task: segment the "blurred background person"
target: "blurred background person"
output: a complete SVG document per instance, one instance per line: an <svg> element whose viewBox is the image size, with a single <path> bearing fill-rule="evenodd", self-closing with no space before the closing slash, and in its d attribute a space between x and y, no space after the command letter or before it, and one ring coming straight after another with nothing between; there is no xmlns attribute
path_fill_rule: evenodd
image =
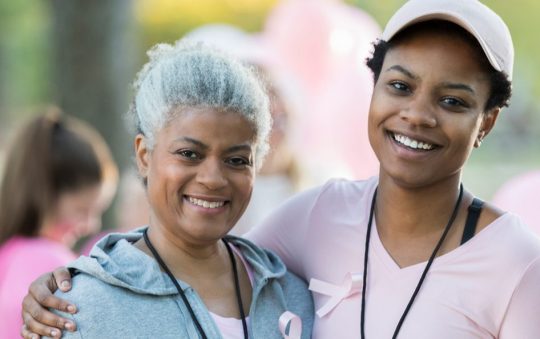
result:
<svg viewBox="0 0 540 339"><path fill-rule="evenodd" d="M378 162L369 144L367 136L367 116L372 89L371 74L364 62L372 48L372 43L379 35L381 31L379 26L372 16L360 8L341 1L317 0L287 0L278 2L266 19L261 37L273 52L280 57L276 59L276 67L294 77L300 88L299 95L300 106L293 125L292 144L303 164L304 176L308 178L305 188L320 184L333 177L343 177L357 179L364 179L376 174L378 169Z"/></svg>
<svg viewBox="0 0 540 339"><path fill-rule="evenodd" d="M495 193L493 199L493 203L499 206L503 209L518 215L536 234L540 236L540 211L538 199L540 191L540 170L535 170L524 173L522 173L511 178L502 184Z"/></svg>
<svg viewBox="0 0 540 339"><path fill-rule="evenodd" d="M258 224L278 206L299 190L301 180L298 161L299 157L292 149L289 142L290 131L288 107L280 90L272 81L268 79L267 88L270 98L270 111L273 121L272 129L269 138L270 150L256 178L250 202L245 212L230 233L237 235L242 235ZM269 79L269 74L262 66L258 66L261 74L266 74L266 78Z"/></svg>
<svg viewBox="0 0 540 339"><path fill-rule="evenodd" d="M118 229L125 232L148 224L149 220L149 206L145 191L141 179L133 169L124 172L120 180L118 194L118 201L117 210L118 208L117 221Z"/></svg>
<svg viewBox="0 0 540 339"><path fill-rule="evenodd" d="M85 240L81 247L80 254L85 255L89 255L92 248L98 241L106 235L112 232L127 232L149 223L149 205L146 194L141 178L139 178L133 169L121 173L118 189L115 219L116 221L112 227L108 227Z"/></svg>
<svg viewBox="0 0 540 339"><path fill-rule="evenodd" d="M75 256L71 249L79 238L97 231L101 228L101 214L107 208L115 191L117 176L117 169L106 144L100 135L91 127L78 119L65 116L55 109L50 110L30 120L19 132L12 144L7 157L0 190L0 327L5 338L18 338L22 322L20 314L22 298L26 294L29 283L41 274L73 260Z"/></svg>

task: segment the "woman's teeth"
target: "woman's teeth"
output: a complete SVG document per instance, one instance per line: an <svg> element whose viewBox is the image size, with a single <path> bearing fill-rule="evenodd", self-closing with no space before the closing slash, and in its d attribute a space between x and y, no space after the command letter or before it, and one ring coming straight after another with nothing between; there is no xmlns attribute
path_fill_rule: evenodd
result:
<svg viewBox="0 0 540 339"><path fill-rule="evenodd" d="M410 148L415 149L430 150L434 148L434 145L422 142L415 140L403 135L396 134L392 134L393 138L399 143L404 145Z"/></svg>
<svg viewBox="0 0 540 339"><path fill-rule="evenodd" d="M189 202L195 205L200 206L206 208L217 208L222 207L225 203L225 201L219 201L215 202L207 201L191 197L188 197Z"/></svg>

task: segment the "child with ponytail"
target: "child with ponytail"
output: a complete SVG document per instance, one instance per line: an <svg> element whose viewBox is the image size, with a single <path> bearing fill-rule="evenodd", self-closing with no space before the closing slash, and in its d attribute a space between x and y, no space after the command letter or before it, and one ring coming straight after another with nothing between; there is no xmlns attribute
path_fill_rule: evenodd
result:
<svg viewBox="0 0 540 339"><path fill-rule="evenodd" d="M43 273L60 265L64 265L76 257L70 249L78 239L99 229L101 213L107 206L116 188L117 169L105 141L93 128L79 120L65 115L56 110L50 109L30 121L22 128L11 146L6 159L0 186L0 327L6 338L19 337L22 323L20 313L21 303L30 282Z"/></svg>

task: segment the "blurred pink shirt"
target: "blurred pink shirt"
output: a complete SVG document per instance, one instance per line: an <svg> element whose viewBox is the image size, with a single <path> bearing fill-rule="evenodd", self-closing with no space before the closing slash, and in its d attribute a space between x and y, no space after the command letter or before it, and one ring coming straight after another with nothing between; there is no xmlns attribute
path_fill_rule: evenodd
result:
<svg viewBox="0 0 540 339"><path fill-rule="evenodd" d="M0 246L0 338L20 338L20 330L22 325L21 310L22 299L27 293L30 283L43 273L51 271L60 266L62 266L75 259L75 255L62 244L42 238L36 238L15 236Z"/></svg>
<svg viewBox="0 0 540 339"><path fill-rule="evenodd" d="M399 339L510 338L540 338L540 240L514 214L506 213L457 249L436 258L399 334ZM315 317L313 339L338 338L360 338L360 314L363 262L366 230L372 196L379 178L372 178L366 181L333 180L322 187L309 190L290 199L261 224L245 236L257 244L275 251L283 260L289 269L309 281L316 278L318 285L331 284L343 288L334 308L324 315ZM390 338L425 268L425 263L400 268L385 249L378 235L376 227L373 227L370 245L369 270L366 298L366 338ZM319 310L329 303L330 296L314 292L315 309ZM349 277L355 277L359 284L346 284Z"/></svg>

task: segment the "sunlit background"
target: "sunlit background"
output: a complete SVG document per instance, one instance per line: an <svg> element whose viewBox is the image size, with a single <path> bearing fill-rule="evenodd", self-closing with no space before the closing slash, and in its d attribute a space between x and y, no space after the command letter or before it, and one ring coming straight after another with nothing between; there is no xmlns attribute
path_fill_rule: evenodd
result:
<svg viewBox="0 0 540 339"><path fill-rule="evenodd" d="M104 135L111 145L116 159L123 169L132 166L130 138L123 127L123 114L127 109L132 96L130 84L139 68L146 60L145 50L159 42L173 42L188 32L202 25L216 23L230 24L251 33L270 35L278 43L291 48L282 54L278 58L295 58L307 47L319 48L307 44L328 39L328 50L320 50L335 63L340 62L339 53L346 53L363 38L361 27L339 27L341 15L347 16L346 21L358 14L368 13L381 27L404 0L358 0L341 3L337 0L123 0L119 1L101 0L20 0L14 1L0 0L0 172L4 153L13 131L28 117L47 104L59 105L68 113L78 116L94 124ZM466 168L464 179L467 186L481 197L489 200L500 186L513 176L533 170L540 170L540 59L540 46L537 35L540 30L540 2L533 0L485 0L486 4L500 14L510 27L516 50L514 93L511 106L503 112L494 131L474 154ZM311 155L302 169L309 179L303 182L302 188L318 184L335 175L359 178L369 172L361 169L366 146L356 146L354 142L366 144L365 126L359 124L337 124L320 133L330 140L335 136L336 143L328 142L308 149ZM328 79L345 82L354 80L328 76L329 68L306 70L313 79L311 91L328 99L319 112L313 113L306 95L296 102L295 114L305 117L314 114L320 123L328 119L340 120L339 109L354 94L329 84ZM323 4L329 9L339 5L339 11L323 13L312 10L294 12L290 3ZM349 114L365 114L366 105L348 106ZM284 14L288 7L295 18L277 17L278 6ZM342 152L343 144L337 139L346 134L349 151ZM315 89L317 77L325 72L326 79ZM305 60L308 64L323 58L312 54ZM348 163L357 148L359 153L357 162ZM301 87L303 79L294 79L294 73L289 79ZM298 38L297 51L288 39ZM370 90L372 82L364 80L366 91ZM333 157L340 153L345 159ZM270 17L273 21L271 28L268 22Z"/></svg>

